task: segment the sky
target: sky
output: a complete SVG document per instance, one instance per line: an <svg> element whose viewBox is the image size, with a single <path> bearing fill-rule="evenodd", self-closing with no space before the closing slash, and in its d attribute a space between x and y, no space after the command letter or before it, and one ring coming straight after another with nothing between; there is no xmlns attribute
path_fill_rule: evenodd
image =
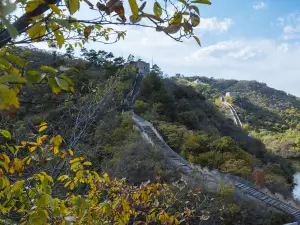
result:
<svg viewBox="0 0 300 225"><path fill-rule="evenodd" d="M189 39L179 43L168 37L163 33L148 28L134 27L122 27L127 30L126 38L113 45L107 45L92 42L87 44L85 48L112 52L116 56L122 56L127 57L130 53L150 63L155 62L168 76L174 76L177 72L187 76L193 76L197 75L217 78L247 80L255 80L266 83L272 87L300 97L300 0L294 0L226 0L211 0L212 5L199 5L201 20L199 27L195 29L195 34L200 38L202 47L198 46L195 40ZM77 14L77 18L87 18L90 10L82 8L81 12ZM129 8L125 8L125 14L130 14ZM42 43L37 47L47 48Z"/></svg>

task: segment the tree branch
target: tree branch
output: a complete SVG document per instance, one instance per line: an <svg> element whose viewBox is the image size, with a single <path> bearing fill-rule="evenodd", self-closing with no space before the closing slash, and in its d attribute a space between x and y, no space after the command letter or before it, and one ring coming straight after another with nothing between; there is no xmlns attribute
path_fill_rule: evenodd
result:
<svg viewBox="0 0 300 225"><path fill-rule="evenodd" d="M18 33L19 34L23 33L32 22L30 18L38 16L50 9L48 5L49 4L56 4L61 0L47 0L47 4L41 4L35 9L31 12L30 13L26 13L17 20L13 25L16 29ZM1 48L11 41L12 38L9 33L7 29L4 29L0 34L0 48Z"/></svg>

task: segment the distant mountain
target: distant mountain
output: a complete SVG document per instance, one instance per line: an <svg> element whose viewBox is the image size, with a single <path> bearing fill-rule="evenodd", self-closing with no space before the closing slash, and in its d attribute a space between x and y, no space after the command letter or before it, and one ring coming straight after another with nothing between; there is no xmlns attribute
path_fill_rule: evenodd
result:
<svg viewBox="0 0 300 225"><path fill-rule="evenodd" d="M218 79L203 77L189 77L185 79L196 84L195 88L207 97L213 99L224 95L229 92L230 92L234 106L237 111L240 118L246 129L253 135L263 141L268 149L280 155L287 157L296 157L300 156L300 98L293 95L288 94L283 91L268 87L265 83L261 83L256 81L245 81Z"/></svg>

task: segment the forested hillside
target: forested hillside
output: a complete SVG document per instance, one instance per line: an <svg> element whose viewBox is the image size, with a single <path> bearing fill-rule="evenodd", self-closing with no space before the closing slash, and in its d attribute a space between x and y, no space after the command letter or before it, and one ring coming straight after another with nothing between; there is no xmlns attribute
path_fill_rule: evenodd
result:
<svg viewBox="0 0 300 225"><path fill-rule="evenodd" d="M199 92L211 99L216 99L221 96L224 96L226 92L230 92L232 96L232 101L244 126L245 130L249 132L254 137L258 138L263 141L269 151L285 157L298 157L300 153L300 98L269 87L266 84L255 81L244 81L217 79L202 77L190 77L186 80L193 81L201 81L195 87Z"/></svg>
<svg viewBox="0 0 300 225"><path fill-rule="evenodd" d="M288 193L289 188L292 183L294 170L290 164L282 158L273 154L265 149L264 143L254 137L250 137L246 131L242 131L237 128L231 120L226 117L218 105L211 97L222 93L210 88L211 93L207 95L199 90L199 86L181 79L162 79L153 73L143 79L140 95L135 104L135 111L146 119L151 121L163 135L168 144L176 151L189 160L189 161L213 168L217 168L224 172L233 174L252 180L251 174L254 168L264 168L267 174L266 178L268 187L273 190L286 190Z"/></svg>

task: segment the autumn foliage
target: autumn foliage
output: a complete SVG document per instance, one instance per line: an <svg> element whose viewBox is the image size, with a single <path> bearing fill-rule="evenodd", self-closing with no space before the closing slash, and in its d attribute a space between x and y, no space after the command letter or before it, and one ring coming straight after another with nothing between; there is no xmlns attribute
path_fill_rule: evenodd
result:
<svg viewBox="0 0 300 225"><path fill-rule="evenodd" d="M63 140L61 136L51 138L47 135L38 135L35 141L23 141L18 145L9 145L10 133L5 131L7 143L1 146L0 165L0 214L1 222L5 224L120 224L149 224L153 223L170 224L178 224L191 215L191 211L187 209L181 213L174 211L168 211L176 201L175 197L165 184L157 183L144 183L139 186L128 185L125 179L112 179L105 173L100 173L90 170L91 162L87 161L82 156L76 157L71 149L63 149ZM37 128L42 132L47 128L47 124L43 123Z"/></svg>

